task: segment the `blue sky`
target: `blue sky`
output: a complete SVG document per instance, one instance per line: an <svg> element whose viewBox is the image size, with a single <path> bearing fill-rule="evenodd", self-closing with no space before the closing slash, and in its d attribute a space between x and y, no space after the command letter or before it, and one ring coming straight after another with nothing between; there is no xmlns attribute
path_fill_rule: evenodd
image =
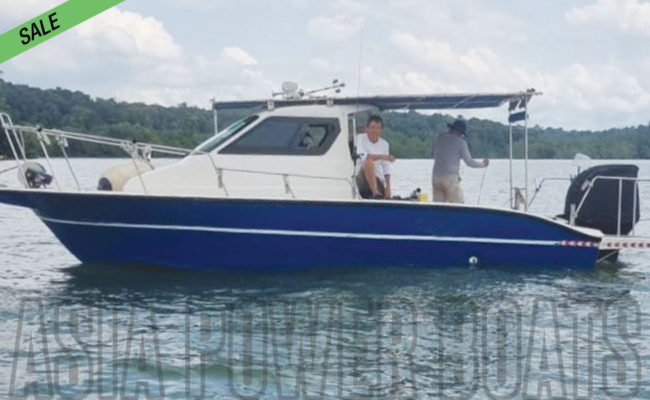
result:
<svg viewBox="0 0 650 400"><path fill-rule="evenodd" d="M532 123L574 129L600 129L649 123L650 119L650 2L639 0L522 1L454 0L341 0L321 1L127 0L119 6L1 65L6 80L45 88L60 87L79 90L98 97L111 97L121 100L174 105L182 102L207 108L211 97L222 99L264 98L287 80L297 81L306 89L322 86L337 77L349 85L342 95L428 93L517 91L532 87L545 93L532 104ZM58 0L0 0L0 29L1 33L62 2ZM505 110L462 114L468 117L476 115L504 121ZM361 65L361 80L356 79Z"/></svg>

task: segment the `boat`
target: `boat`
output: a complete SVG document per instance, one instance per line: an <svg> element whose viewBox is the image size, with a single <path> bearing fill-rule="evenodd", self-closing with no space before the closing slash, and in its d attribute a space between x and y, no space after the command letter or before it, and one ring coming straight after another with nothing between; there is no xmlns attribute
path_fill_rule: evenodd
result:
<svg viewBox="0 0 650 400"><path fill-rule="evenodd" d="M425 267L490 266L560 268L590 268L603 259L615 259L622 248L650 248L650 239L634 236L634 228L639 219L638 170L636 166L605 165L583 171L573 179L565 201L565 213L556 217L530 213L527 152L529 104L540 93L532 89L509 93L489 93L348 97L301 91L295 84L285 84L280 95L257 101L213 101L215 135L192 150L45 128L13 124L9 115L1 113L1 121L23 188L0 188L0 203L30 208L70 252L85 264L129 263L195 269L240 269L261 270L401 266ZM371 200L360 198L353 176L359 167L356 149L359 116L384 110L452 110L492 108L507 106L510 126L510 205L502 208L477 205L440 203L407 199ZM74 140L122 148L130 158L98 177L98 188L82 189L66 150L67 142ZM526 184L523 189L514 187L512 176L512 146L513 128L524 124L526 151ZM58 146L76 183L76 190L60 187L48 152ZM253 109L250 115L221 130L217 129L220 110ZM46 161L45 167L26 156L24 135L34 134ZM171 165L153 169L151 160L154 154L183 157ZM329 88L338 91L343 84L336 82ZM310 144L304 145L305 137L310 135ZM537 194L545 181L534 188Z"/></svg>

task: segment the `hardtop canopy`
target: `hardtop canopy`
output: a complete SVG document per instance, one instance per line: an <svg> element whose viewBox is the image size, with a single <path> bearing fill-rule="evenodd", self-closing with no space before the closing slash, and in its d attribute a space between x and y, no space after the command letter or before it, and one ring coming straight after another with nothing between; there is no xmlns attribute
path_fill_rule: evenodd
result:
<svg viewBox="0 0 650 400"><path fill-rule="evenodd" d="M213 101L213 110L257 108L270 109L284 107L306 105L370 105L382 110L429 110L494 108L499 107L506 103L511 103L510 109L521 108L535 95L542 94L532 89L526 91L513 93L471 94L444 94L422 95L380 96L338 98L330 97L324 97L289 99L277 99L242 101Z"/></svg>

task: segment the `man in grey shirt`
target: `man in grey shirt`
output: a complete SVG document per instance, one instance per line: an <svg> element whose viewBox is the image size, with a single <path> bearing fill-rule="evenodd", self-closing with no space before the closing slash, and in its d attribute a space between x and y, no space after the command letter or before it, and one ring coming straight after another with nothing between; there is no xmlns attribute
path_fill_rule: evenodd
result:
<svg viewBox="0 0 650 400"><path fill-rule="evenodd" d="M489 159L485 159L481 162L475 161L470 154L467 143L464 138L466 134L467 129L465 121L458 119L452 124L448 124L449 131L437 135L432 144L432 149L431 153L434 159L434 163L432 179L433 191L433 200L437 202L464 203L464 198L460 183L460 162L461 158L470 168L486 168L489 164Z"/></svg>

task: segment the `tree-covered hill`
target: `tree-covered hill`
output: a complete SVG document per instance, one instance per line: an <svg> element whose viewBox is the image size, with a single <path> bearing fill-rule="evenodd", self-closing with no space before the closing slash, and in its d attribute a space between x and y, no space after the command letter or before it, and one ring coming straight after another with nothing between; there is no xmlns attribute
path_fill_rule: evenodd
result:
<svg viewBox="0 0 650 400"><path fill-rule="evenodd" d="M0 110L10 113L15 123L119 137L188 148L194 147L213 133L213 123L211 111L183 104L173 107L121 102L110 99L95 99L83 93L58 88L46 90L11 83L0 80ZM650 158L650 126L641 125L636 127L603 130L598 132L555 129L535 127L530 129L529 146L531 158L572 158L578 151L595 158ZM455 117L441 114L425 115L414 112L387 112L383 114L386 126L384 136L391 144L392 153L401 158L424 158L429 156L433 132L442 132ZM508 126L497 122L478 119L468 119L468 128L472 133L468 140L474 155L479 157L504 158L508 156ZM80 156L120 155L119 151L113 152L91 146L75 144L71 146L70 154ZM220 128L247 114L246 111L220 112ZM515 156L521 156L523 151L523 133L519 128L515 133ZM6 140L0 135L0 154L8 155Z"/></svg>
<svg viewBox="0 0 650 400"><path fill-rule="evenodd" d="M182 105L167 108L162 106L137 103L118 102L112 99L95 99L81 92L75 92L59 88L44 90L23 85L18 85L0 80L0 109L9 113L15 124L38 125L45 127L124 138L188 148L192 148L207 138L213 131L213 122L211 114L208 110ZM91 146L81 146L71 143L71 154L76 155L111 155L115 152ZM223 123L229 123L241 115L230 113L223 115ZM0 140L0 153L7 154L4 136Z"/></svg>
<svg viewBox="0 0 650 400"><path fill-rule="evenodd" d="M593 158L608 159L637 159L650 157L650 126L640 125L636 127L610 129L599 131L566 131L562 129L534 127L529 129L529 157L539 159L571 159L579 152L586 154ZM386 118L386 131L384 136L389 140L394 152L399 156L413 158L428 157L431 149L432 132L443 132L446 128L446 124L452 122L453 116L437 114L426 116L413 112L408 113L387 113ZM477 119L469 119L467 123L470 134L468 140L473 155L477 157L507 158L509 149L509 130L507 125L492 121ZM514 149L515 157L523 157L523 127L514 127Z"/></svg>

